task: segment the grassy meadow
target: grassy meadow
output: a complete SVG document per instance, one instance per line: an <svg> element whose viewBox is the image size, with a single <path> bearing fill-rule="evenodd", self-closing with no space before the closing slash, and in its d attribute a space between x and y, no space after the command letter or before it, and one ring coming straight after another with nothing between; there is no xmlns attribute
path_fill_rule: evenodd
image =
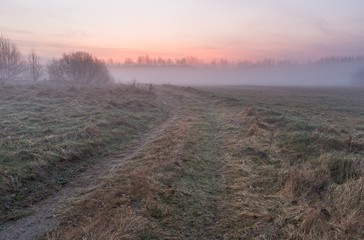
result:
<svg viewBox="0 0 364 240"><path fill-rule="evenodd" d="M64 213L61 227L46 234L45 239L73 239L77 238L96 239L106 238L112 239L363 239L364 182L363 161L364 154L363 129L364 123L362 90L348 89L274 88L259 87L209 88L170 88L165 89L173 98L178 99L180 106L177 119L166 130L164 134L156 138L148 148L105 184L104 188L96 190L86 199L81 199L72 210Z"/></svg>
<svg viewBox="0 0 364 240"><path fill-rule="evenodd" d="M364 235L363 215L364 205L364 108L364 89L334 88L330 89L254 87L241 88L209 89L210 97L221 99L221 103L227 105L222 114L225 123L226 144L229 154L225 163L225 185L222 197L222 207L224 214L220 224L227 239L362 239Z"/></svg>
<svg viewBox="0 0 364 240"><path fill-rule="evenodd" d="M141 88L122 86L107 88L52 88L45 86L8 86L1 89L1 129L0 170L2 171L1 188L2 220L16 217L16 211L46 196L77 176L77 172L109 156L127 153L128 142L155 126L147 139L121 168L104 180L99 187L78 198L59 214L59 226L43 234L41 239L331 239L364 239L364 231L364 106L364 89L338 88L238 87L196 87L156 86L151 94Z"/></svg>
<svg viewBox="0 0 364 240"><path fill-rule="evenodd" d="M89 165L116 151L120 151L127 146L126 144L147 130L156 122L164 117L165 113L156 99L155 94L148 94L147 90L141 87L125 86L120 85L111 87L98 88L90 87L79 88L38 84L40 85L13 85L1 86L0 91L0 210L0 221L5 221L22 215L27 207L40 200L61 187Z"/></svg>

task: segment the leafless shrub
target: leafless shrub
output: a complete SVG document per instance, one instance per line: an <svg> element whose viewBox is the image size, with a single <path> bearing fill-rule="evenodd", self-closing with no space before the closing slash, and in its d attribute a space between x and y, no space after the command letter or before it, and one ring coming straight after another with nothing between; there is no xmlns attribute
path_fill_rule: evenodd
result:
<svg viewBox="0 0 364 240"><path fill-rule="evenodd" d="M112 82L112 78L109 72L105 63L88 53L78 51L80 52L76 52L68 54L64 54L62 58L58 60L54 59L50 61L47 67L47 70L50 80L58 82L66 83L70 83L73 85L86 85L90 84L95 85L100 85L107 84Z"/></svg>

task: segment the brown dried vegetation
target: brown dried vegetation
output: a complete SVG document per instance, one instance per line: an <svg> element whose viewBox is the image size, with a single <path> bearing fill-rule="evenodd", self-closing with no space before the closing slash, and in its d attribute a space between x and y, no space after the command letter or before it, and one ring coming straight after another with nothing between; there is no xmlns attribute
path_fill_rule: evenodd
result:
<svg viewBox="0 0 364 240"><path fill-rule="evenodd" d="M364 119L361 111L363 104L358 90L326 90L265 88L219 89L198 90L190 88L178 88L167 86L163 91L174 104L177 114L173 120L150 144L119 171L109 177L103 185L83 196L63 215L60 227L48 233L44 238L51 239L364 239L364 197L363 146ZM81 129L84 137L102 134L101 126L90 124ZM149 102L135 101L127 105L136 108ZM104 106L117 107L121 104L113 100ZM9 182L17 183L17 179L7 178Z"/></svg>

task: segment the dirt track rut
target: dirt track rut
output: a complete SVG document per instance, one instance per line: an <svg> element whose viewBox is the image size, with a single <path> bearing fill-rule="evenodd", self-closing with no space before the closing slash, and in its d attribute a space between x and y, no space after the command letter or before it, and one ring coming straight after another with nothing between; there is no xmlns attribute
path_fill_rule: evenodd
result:
<svg viewBox="0 0 364 240"><path fill-rule="evenodd" d="M110 177L127 163L136 157L157 137L163 135L165 130L174 123L181 113L183 115L183 104L175 97L170 95L165 91L158 91L158 94L166 108L171 109L167 119L153 128L147 133L143 135L134 143L130 146L129 151L99 162L94 165L82 173L74 181L69 183L58 192L33 206L31 214L20 219L3 224L0 228L0 240L24 240L35 239L58 225L59 221L58 217L61 212L68 208L74 200L78 199L94 189L101 186L105 179Z"/></svg>

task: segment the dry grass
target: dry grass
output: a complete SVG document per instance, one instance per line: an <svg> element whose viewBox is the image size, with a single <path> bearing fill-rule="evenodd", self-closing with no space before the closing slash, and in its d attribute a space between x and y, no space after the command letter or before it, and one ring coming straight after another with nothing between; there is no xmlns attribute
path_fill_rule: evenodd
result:
<svg viewBox="0 0 364 240"><path fill-rule="evenodd" d="M120 151L127 143L146 130L159 119L164 117L160 104L154 94L150 94L142 88L132 88L128 86L116 85L100 88L79 88L41 84L28 86L20 85L8 85L0 87L0 175L0 221L5 221L19 216L24 208L45 197L69 181L78 171L97 159L117 149Z"/></svg>
<svg viewBox="0 0 364 240"><path fill-rule="evenodd" d="M262 120L256 109L249 107L242 111L238 111L234 108L225 108L221 114L223 122L228 122L224 129L225 145L225 151L223 175L225 181L223 195L223 199L220 203L221 212L220 221L218 225L219 231L223 233L224 239L278 239L282 236L278 225L274 222L277 214L280 208L283 203L279 196L274 194L280 186L275 182L279 172L275 167L276 163L275 154L276 148L271 142L271 133L273 126Z"/></svg>
<svg viewBox="0 0 364 240"><path fill-rule="evenodd" d="M166 133L154 140L152 144L139 156L109 180L102 188L98 189L79 201L69 212L67 212L63 221L65 225L57 230L48 234L46 239L137 239L145 234L149 231L161 236L168 236L168 232L164 232L158 225L157 219L166 218L168 221L169 210L162 202L161 198L171 194L172 189L166 185L173 176L169 170L179 166L180 153L184 144L184 140L189 133L191 126L196 119L191 118L186 119L182 119L175 125L167 129Z"/></svg>
<svg viewBox="0 0 364 240"><path fill-rule="evenodd" d="M357 104L347 101L351 96L345 95L340 104L334 107L312 95L310 99L292 98L288 101L284 101L285 95L279 96L267 90L265 95L257 97L251 92L242 90L241 94L235 90L232 99L244 99L244 111L229 103L223 112L223 121L228 123L225 129L227 154L224 160L225 198L221 203L222 215L219 227L226 239L364 239L362 219L364 219L363 170L363 116L356 114L355 109L362 105L362 101L355 100ZM316 116L316 110L329 108L325 115ZM330 119L341 118L340 125L332 125ZM213 98L225 94L213 90ZM343 106L347 106L346 114L341 113ZM295 112L296 106L301 106L301 112ZM248 106L254 103L260 108ZM281 111L280 106L285 106ZM311 105L310 109L305 105ZM334 102L335 97L331 96Z"/></svg>
<svg viewBox="0 0 364 240"><path fill-rule="evenodd" d="M117 174L113 176L100 188L86 196L77 203L64 215L61 226L54 231L47 234L46 239L165 239L207 239L219 233L214 231L216 205L218 188L219 172L221 165L219 158L220 139L217 135L219 127L213 114L205 112L205 105L200 105L199 98L188 90L171 88L169 94L183 103L174 122L159 136L131 162Z"/></svg>
<svg viewBox="0 0 364 240"><path fill-rule="evenodd" d="M364 200L363 141L364 122L362 93L358 90L293 89L273 88L223 89L204 91L187 88L176 88L168 86L165 91L174 96L170 98L181 102L180 118L163 132L131 162L108 180L102 187L84 196L64 215L61 226L47 235L46 239L363 239ZM81 129L86 136L103 134L98 125L90 125ZM5 181L16 183L16 179L9 178Z"/></svg>

